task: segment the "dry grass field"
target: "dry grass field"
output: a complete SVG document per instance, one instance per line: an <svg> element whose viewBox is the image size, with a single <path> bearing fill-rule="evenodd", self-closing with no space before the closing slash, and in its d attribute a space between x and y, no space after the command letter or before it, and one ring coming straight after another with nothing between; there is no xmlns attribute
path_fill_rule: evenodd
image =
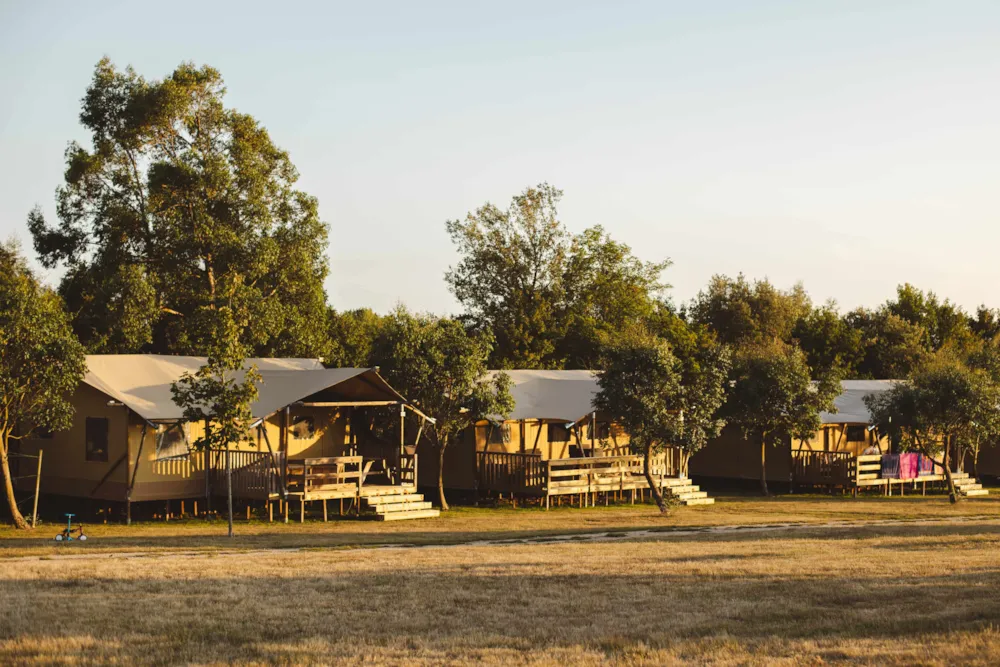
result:
<svg viewBox="0 0 1000 667"><path fill-rule="evenodd" d="M0 532L0 663L215 663L524 664L827 664L997 664L1000 654L1000 502L990 499L949 506L942 498L845 501L834 498L729 498L709 507L680 509L663 519L650 506L570 510L459 510L435 521L389 524L349 521L284 525L240 524L236 540L225 539L223 523L177 522L131 527L95 526L88 544L51 546L46 532L27 537Z"/></svg>

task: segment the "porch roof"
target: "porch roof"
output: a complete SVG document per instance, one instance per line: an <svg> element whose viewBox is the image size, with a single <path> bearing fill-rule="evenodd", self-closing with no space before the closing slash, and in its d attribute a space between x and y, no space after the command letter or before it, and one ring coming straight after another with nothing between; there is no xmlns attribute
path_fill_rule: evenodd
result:
<svg viewBox="0 0 1000 667"><path fill-rule="evenodd" d="M837 413L821 412L820 416L822 424L870 424L871 416L864 402L864 398L869 395L881 393L890 390L897 380L843 380L841 384L842 392L834 401Z"/></svg>
<svg viewBox="0 0 1000 667"><path fill-rule="evenodd" d="M137 354L133 355L88 355L84 382L127 406L143 418L152 421L175 421L183 418L183 410L173 402L171 387L186 372L193 374L207 361L206 357ZM251 358L246 362L257 366L262 379L258 389L258 399L251 405L254 418L266 417L289 405L326 390L333 390L348 400L366 401L377 400L406 402L373 368L349 368L325 369L317 359L291 359Z"/></svg>

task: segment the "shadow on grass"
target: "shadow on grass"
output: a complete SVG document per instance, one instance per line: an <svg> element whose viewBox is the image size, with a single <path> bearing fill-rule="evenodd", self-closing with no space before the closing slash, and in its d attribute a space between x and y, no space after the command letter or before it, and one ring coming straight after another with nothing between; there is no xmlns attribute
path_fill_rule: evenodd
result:
<svg viewBox="0 0 1000 667"><path fill-rule="evenodd" d="M112 657L153 662L272 661L292 650L302 660L323 661L346 647L408 647L450 652L497 647L526 650L583 645L604 651L609 646L667 647L678 640L723 637L751 643L779 639L879 639L909 642L921 634L986 628L1000 620L1000 570L986 569L970 574L918 578L756 575L721 572L705 575L687 574L517 575L498 573L495 565L454 570L447 562L413 571L335 572L322 576L256 576L250 559L242 576L197 576L199 571L212 572L204 560L197 560L188 575L154 578L81 577L78 571L68 580L0 581L0 595L6 611L0 614L0 640L18 640L0 654L15 662L39 655L39 646L58 646L60 637L92 637L88 658L98 661Z"/></svg>

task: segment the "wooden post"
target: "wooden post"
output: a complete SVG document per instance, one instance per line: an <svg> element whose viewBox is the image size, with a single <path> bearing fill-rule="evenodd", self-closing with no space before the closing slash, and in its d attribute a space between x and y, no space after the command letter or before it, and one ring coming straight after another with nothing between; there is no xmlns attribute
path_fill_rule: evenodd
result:
<svg viewBox="0 0 1000 667"><path fill-rule="evenodd" d="M193 500L193 516L196 517L198 516L198 507L197 500Z"/></svg>
<svg viewBox="0 0 1000 667"><path fill-rule="evenodd" d="M268 511L269 523L273 523L273 502L269 500L268 501Z"/></svg>
<svg viewBox="0 0 1000 667"><path fill-rule="evenodd" d="M33 501L33 507L31 527L36 528L37 516L38 500L40 489L40 480L42 463L43 449L38 449L38 457L36 475L35 495Z"/></svg>
<svg viewBox="0 0 1000 667"><path fill-rule="evenodd" d="M290 503L286 499L283 504L283 519L285 524L289 523L289 518L288 514L289 512L288 508Z"/></svg>
<svg viewBox="0 0 1000 667"><path fill-rule="evenodd" d="M328 521L328 514L327 499L324 498L322 502L323 506L323 521L326 522Z"/></svg>
<svg viewBox="0 0 1000 667"><path fill-rule="evenodd" d="M402 484L402 461L405 451L405 405L401 402L399 415L400 423L400 443L398 463L396 474L397 475L396 479L398 484Z"/></svg>
<svg viewBox="0 0 1000 667"><path fill-rule="evenodd" d="M226 474L227 484L227 496L228 518L228 535L231 539L234 535L233 530L233 516L232 493L232 473L231 458L229 444L227 443L225 453Z"/></svg>
<svg viewBox="0 0 1000 667"><path fill-rule="evenodd" d="M205 484L206 510L206 515L211 513L211 467L212 463L211 454L211 449L207 447L202 450ZM204 422L205 437L208 437L210 429L210 422L207 416Z"/></svg>
<svg viewBox="0 0 1000 667"><path fill-rule="evenodd" d="M304 523L305 509L305 505L306 501L304 492L300 504L300 523Z"/></svg>

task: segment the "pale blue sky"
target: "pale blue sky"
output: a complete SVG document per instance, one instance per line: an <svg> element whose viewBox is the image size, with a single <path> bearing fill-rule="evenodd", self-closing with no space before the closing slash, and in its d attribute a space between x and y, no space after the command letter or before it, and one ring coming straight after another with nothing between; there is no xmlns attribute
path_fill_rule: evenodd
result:
<svg viewBox="0 0 1000 667"><path fill-rule="evenodd" d="M52 216L67 141L87 139L78 123L79 104L95 64L103 54L152 78L162 77L183 60L214 65L227 80L229 104L258 118L301 170L300 187L319 198L322 216L331 226L329 299L337 309L370 306L384 312L400 300L417 310L456 311L442 276L456 258L443 224L488 200L502 205L526 186L545 180L565 190L560 216L573 232L599 223L647 260L673 259L667 275L675 301L688 300L717 272L769 278L783 287L802 280L816 302L835 297L844 309L881 303L905 280L971 308L982 302L1000 307L1000 40L1000 1L843 1L568 2L230 3L11 2L0 0L0 237L18 236L30 248L24 217L36 203Z"/></svg>

